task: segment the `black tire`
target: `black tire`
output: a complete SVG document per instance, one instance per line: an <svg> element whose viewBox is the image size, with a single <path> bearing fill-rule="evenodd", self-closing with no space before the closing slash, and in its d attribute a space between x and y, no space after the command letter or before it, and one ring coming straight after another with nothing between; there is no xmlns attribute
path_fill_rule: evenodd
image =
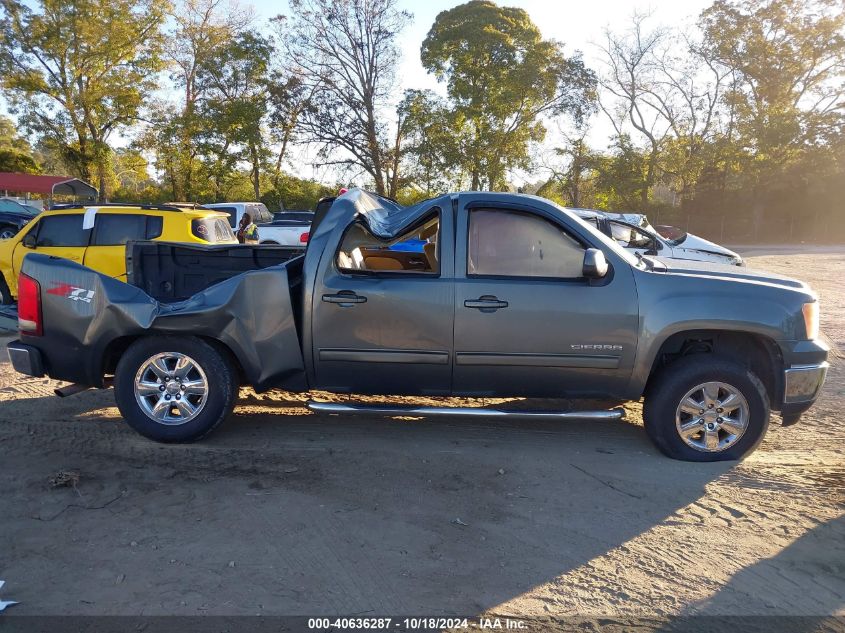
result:
<svg viewBox="0 0 845 633"><path fill-rule="evenodd" d="M658 449L671 458L687 461L706 462L737 460L752 452L762 440L768 428L770 413L769 399L765 387L756 375L738 362L724 357L707 354L698 354L685 357L661 369L650 381L646 390L643 414L646 432ZM676 413L682 400L691 389L708 382L717 382L729 385L744 397L748 406L748 421L744 431L733 444L719 451L709 451L692 447L684 441L676 425Z"/></svg>
<svg viewBox="0 0 845 633"><path fill-rule="evenodd" d="M0 274L0 304L5 305L11 305L16 302L12 296L6 281L2 274Z"/></svg>
<svg viewBox="0 0 845 633"><path fill-rule="evenodd" d="M197 337L156 336L143 338L132 344L122 356L117 366L114 379L114 387L116 403L123 417L132 428L145 437L161 442L174 443L195 441L209 434L231 413L237 396L239 383L235 369L226 355L207 342ZM161 353L182 354L189 357L204 372L207 390L201 401L202 405L196 416L186 422L176 422L168 424L156 420L145 412L135 395L135 377L150 358ZM177 411L174 399L173 410Z"/></svg>
<svg viewBox="0 0 845 633"><path fill-rule="evenodd" d="M0 240L10 239L20 231L19 227L14 225L9 225L5 224L0 226Z"/></svg>

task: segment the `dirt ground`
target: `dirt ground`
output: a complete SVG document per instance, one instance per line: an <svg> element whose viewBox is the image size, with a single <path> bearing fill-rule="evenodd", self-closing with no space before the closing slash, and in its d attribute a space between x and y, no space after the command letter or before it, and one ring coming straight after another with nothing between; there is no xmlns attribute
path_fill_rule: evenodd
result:
<svg viewBox="0 0 845 633"><path fill-rule="evenodd" d="M609 617L690 615L845 615L845 364L835 357L822 398L798 426L782 429L776 416L763 445L744 462L711 465L676 462L663 457L647 442L636 403L623 423L352 419L312 416L298 397L282 393L256 395L246 389L232 419L207 441L187 446L158 445L141 438L121 422L109 391L90 391L63 401L52 396L53 382L16 376L6 361L0 365L0 579L6 580L0 599L21 601L8 615L303 614L307 615L454 614L572 615ZM750 265L809 280L822 297L822 332L845 351L845 250L753 256ZM62 471L79 473L78 483L55 487L48 481Z"/></svg>

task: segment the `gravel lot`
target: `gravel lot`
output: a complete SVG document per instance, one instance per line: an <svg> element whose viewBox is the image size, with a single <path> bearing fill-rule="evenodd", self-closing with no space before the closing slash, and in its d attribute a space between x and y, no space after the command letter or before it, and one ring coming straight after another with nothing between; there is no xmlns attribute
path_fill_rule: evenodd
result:
<svg viewBox="0 0 845 633"><path fill-rule="evenodd" d="M845 616L845 362L835 357L825 390L817 406L795 427L781 428L777 417L762 447L743 463L708 465L674 462L655 452L642 430L639 404L631 404L624 423L533 423L497 421L347 419L312 416L298 397L282 392L257 396L246 389L232 419L207 441L189 446L161 446L142 439L122 423L108 391L90 391L63 401L52 396L52 381L17 377L6 362L0 364L0 578L7 582L0 599L21 601L8 616L32 614L229 614L507 614L661 618L680 614ZM809 280L822 297L822 332L845 351L845 249L831 249L805 254L754 255L749 264ZM48 481L62 471L79 473L77 484L55 487Z"/></svg>

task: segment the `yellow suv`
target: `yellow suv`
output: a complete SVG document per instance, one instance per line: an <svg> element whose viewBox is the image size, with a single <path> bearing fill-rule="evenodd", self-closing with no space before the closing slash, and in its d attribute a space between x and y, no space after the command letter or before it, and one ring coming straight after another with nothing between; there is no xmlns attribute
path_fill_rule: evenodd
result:
<svg viewBox="0 0 845 633"><path fill-rule="evenodd" d="M112 277L126 277L125 246L128 241L149 240L198 244L238 244L225 212L199 209L184 209L166 206L137 206L120 204L65 207L43 212L10 239L0 241L0 295L4 304L13 303L17 296L17 278L26 253L36 252L72 260Z"/></svg>

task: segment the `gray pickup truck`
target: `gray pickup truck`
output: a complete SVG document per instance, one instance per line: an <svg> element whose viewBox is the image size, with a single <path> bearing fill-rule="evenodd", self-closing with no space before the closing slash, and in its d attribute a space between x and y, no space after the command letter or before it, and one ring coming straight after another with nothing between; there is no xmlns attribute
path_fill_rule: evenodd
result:
<svg viewBox="0 0 845 633"><path fill-rule="evenodd" d="M242 383L261 391L278 388L302 393L311 389L355 394L644 399L644 427L656 446L670 457L698 461L738 459L755 448L767 430L771 410L779 411L785 425L793 423L813 404L825 378L828 348L818 337L818 297L802 282L743 268L634 256L564 209L540 197L480 192L452 194L407 207L357 189L338 197L314 224L306 254L267 266L250 246L190 253L158 250L129 263L130 279L143 278L144 284L124 283L69 261L38 254L26 256L19 285L19 340L9 344L10 358L19 372L77 383L62 392L113 385L118 408L128 423L142 435L164 442L194 441L210 432L230 414ZM314 412L434 415L528 416L605 419L622 416L620 410L517 412L478 408L373 406L308 401ZM240 262L227 273L209 276L211 256ZM179 295L169 277L210 281Z"/></svg>

